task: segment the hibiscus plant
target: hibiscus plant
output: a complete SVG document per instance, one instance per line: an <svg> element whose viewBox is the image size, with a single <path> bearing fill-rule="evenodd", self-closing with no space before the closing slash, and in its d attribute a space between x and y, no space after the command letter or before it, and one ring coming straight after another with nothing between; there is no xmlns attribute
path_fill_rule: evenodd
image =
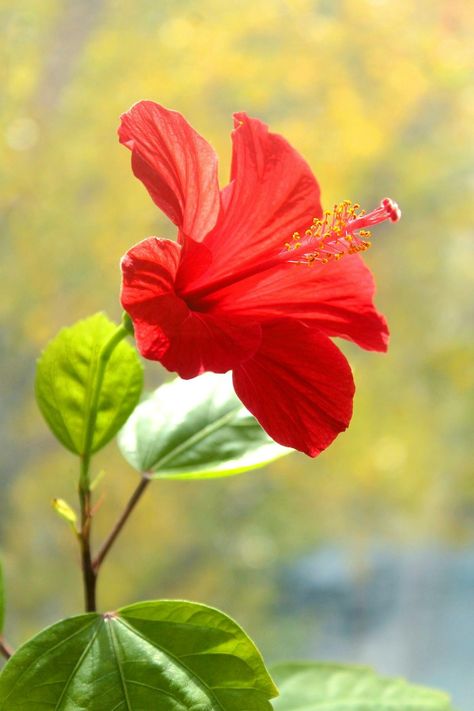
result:
<svg viewBox="0 0 474 711"><path fill-rule="evenodd" d="M180 114L143 100L122 116L118 139L131 151L132 168L156 204L177 226L177 241L152 237L133 245L121 260L123 321L117 326L101 312L64 329L47 345L38 362L35 392L39 408L56 438L78 461L78 511L62 499L54 500L55 511L67 521L80 547L85 613L55 623L14 652L0 636L0 651L8 660L0 674L0 711L293 711L447 711L452 708L447 695L379 675L367 668L318 662L284 662L268 670L255 644L233 619L206 604L177 600L144 601L105 613L97 610L96 589L104 561L145 490L157 479L222 477L257 468L296 449L315 458L350 424L354 391L353 377L346 359L331 339L339 336L369 350L386 351L388 336L386 321L373 305L374 281L359 253L368 248L371 227L386 220L396 222L401 215L395 202L387 198L368 214L347 200L323 212L319 186L307 163L282 136L269 132L265 123L236 113L230 183L219 190L216 154ZM91 530L97 513L91 458L116 436L121 453L139 475L135 492L98 550L91 550ZM138 356L159 363L179 376L143 397L143 362ZM0 580L0 633L4 616L3 585Z"/></svg>

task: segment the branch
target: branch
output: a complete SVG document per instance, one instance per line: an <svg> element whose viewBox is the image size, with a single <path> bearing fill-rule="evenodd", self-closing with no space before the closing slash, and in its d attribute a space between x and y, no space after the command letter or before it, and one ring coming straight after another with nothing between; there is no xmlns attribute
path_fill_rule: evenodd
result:
<svg viewBox="0 0 474 711"><path fill-rule="evenodd" d="M91 506L92 500L90 480L90 463L93 446L94 435L100 402L100 395L107 366L114 349L128 334L127 328L122 323L112 334L102 347L99 354L95 379L92 390L88 416L85 429L83 451L81 458L81 462L79 482L79 491L81 515L81 528L79 533L85 602L86 612L95 612L97 608L96 603L97 572L93 565L90 540L91 536L92 515Z"/></svg>
<svg viewBox="0 0 474 711"><path fill-rule="evenodd" d="M96 576L98 571L110 549L120 533L135 507L151 480L146 474L143 474L139 484L133 493L124 510L116 522L111 532L102 545L97 555L92 563L92 568Z"/></svg>

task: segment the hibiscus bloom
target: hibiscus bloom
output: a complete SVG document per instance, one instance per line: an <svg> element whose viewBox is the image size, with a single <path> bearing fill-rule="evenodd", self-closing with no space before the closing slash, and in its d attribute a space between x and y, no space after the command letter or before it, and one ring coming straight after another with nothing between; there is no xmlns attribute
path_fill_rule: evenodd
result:
<svg viewBox="0 0 474 711"><path fill-rule="evenodd" d="M144 358L155 360L187 380L207 371L221 373L232 370L234 389L241 400L275 441L316 457L350 422L354 389L352 374L346 358L330 339L339 336L369 350L386 351L388 335L386 322L373 306L374 280L357 253L368 246L369 226L388 219L396 221L400 215L397 205L387 198L369 215L347 202L337 205L332 213L322 211L319 186L306 161L280 136L270 132L265 124L242 113L235 114L231 182L219 191L216 153L180 114L145 100L137 104L121 117L119 140L131 150L133 172L144 184L153 200L178 227L177 242L152 236L132 247L122 259L122 305L133 321L137 346Z"/></svg>

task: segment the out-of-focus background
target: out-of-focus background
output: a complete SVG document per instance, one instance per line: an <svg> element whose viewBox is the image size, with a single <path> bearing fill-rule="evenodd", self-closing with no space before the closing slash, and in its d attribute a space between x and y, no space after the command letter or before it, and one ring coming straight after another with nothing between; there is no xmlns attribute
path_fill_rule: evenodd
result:
<svg viewBox="0 0 474 711"><path fill-rule="evenodd" d="M400 225L379 228L366 259L378 279L377 305L387 316L393 333L389 354L383 357L343 345L353 365L358 388L352 426L316 461L295 454L266 469L225 480L155 483L104 568L100 591L101 608L111 608L143 598L185 597L218 606L237 618L258 643L268 661L296 658L322 658L358 662L450 691L460 711L474 710L474 486L472 444L473 404L473 302L472 173L473 66L469 33L473 8L467 0L240 0L238 4L212 0L0 0L1 301L1 542L8 584L8 638L16 645L59 617L79 612L82 602L75 541L49 506L53 495L73 501L78 464L56 444L39 415L33 396L35 357L59 328L101 309L120 319L118 259L132 244L149 235L174 236L174 228L162 217L130 170L128 152L116 143L118 115L138 99L151 98L180 111L218 150L223 183L229 171L231 112L239 109L259 117L286 136L315 168L327 206L347 197L370 209L386 194L399 201L404 215ZM136 474L121 460L113 443L95 462L106 470L97 537L104 533L136 484ZM169 377L158 364L146 364L149 388Z"/></svg>

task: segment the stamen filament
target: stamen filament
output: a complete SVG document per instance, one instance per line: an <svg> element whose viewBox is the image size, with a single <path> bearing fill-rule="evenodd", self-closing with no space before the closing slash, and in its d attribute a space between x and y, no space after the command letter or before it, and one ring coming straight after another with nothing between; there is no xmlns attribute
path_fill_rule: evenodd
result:
<svg viewBox="0 0 474 711"><path fill-rule="evenodd" d="M385 198L376 209L367 214L356 204L346 201L335 205L333 211L326 211L321 218L314 218L312 225L308 228L302 236L298 233L293 233L293 241L285 244L286 254L291 253L289 262L301 264L312 264L316 262L325 264L331 260L338 260L345 255L364 251L370 247L371 232L363 228L373 226L387 220L395 222L401 218L401 212L396 203L389 198Z"/></svg>

